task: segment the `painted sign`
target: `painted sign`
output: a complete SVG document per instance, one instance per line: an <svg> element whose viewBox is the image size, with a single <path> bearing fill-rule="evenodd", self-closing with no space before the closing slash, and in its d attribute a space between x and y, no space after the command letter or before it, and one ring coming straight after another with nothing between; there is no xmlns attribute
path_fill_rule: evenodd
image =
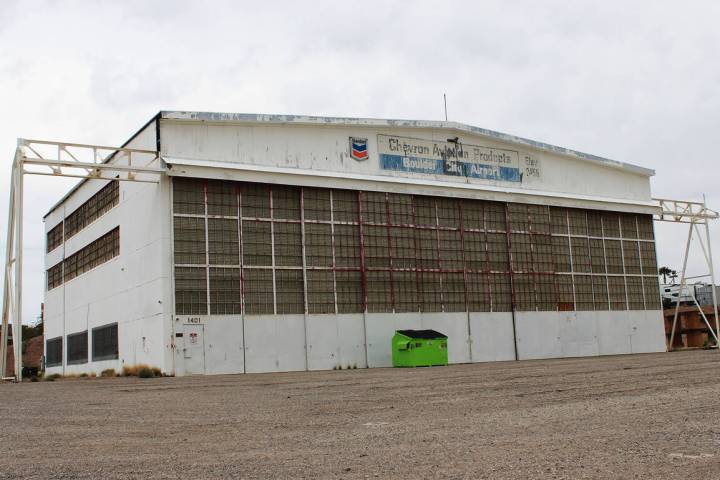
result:
<svg viewBox="0 0 720 480"><path fill-rule="evenodd" d="M437 141L385 135L378 135L378 150L381 169L407 172L454 176L513 182L521 182L520 155L517 151L466 144L451 140L445 141Z"/></svg>

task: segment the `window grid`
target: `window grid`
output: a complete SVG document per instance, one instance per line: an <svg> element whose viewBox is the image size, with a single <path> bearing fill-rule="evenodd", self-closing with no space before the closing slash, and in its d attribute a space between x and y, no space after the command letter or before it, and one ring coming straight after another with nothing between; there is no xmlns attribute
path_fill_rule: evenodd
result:
<svg viewBox="0 0 720 480"><path fill-rule="evenodd" d="M83 229L119 203L119 181L115 180L110 182L102 188L94 195L65 218L64 223L64 239L67 240Z"/></svg>
<svg viewBox="0 0 720 480"><path fill-rule="evenodd" d="M59 263L49 268L46 273L47 279L47 291L51 290L76 277L106 262L119 255L120 249L119 227L117 227L89 244L74 254L66 258Z"/></svg>
<svg viewBox="0 0 720 480"><path fill-rule="evenodd" d="M63 243L63 237L64 233L63 231L64 225L62 221L60 223L48 231L47 235L46 248L46 254L52 251Z"/></svg>
<svg viewBox="0 0 720 480"><path fill-rule="evenodd" d="M174 213L176 266L189 301L177 301L178 312L242 313L259 314L448 311L511 311L514 285L515 311L635 309L655 305L640 274L650 278L657 271L651 216L521 204L318 188L302 188L257 184L175 179ZM204 267L207 286L202 291L198 277L194 298L188 281ZM48 271L49 289L58 270ZM206 307L200 305L204 293L209 298Z"/></svg>

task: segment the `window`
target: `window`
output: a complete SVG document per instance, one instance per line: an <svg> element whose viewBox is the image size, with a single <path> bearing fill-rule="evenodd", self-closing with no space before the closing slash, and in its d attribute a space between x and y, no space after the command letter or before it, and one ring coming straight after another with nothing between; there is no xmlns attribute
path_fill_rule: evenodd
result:
<svg viewBox="0 0 720 480"><path fill-rule="evenodd" d="M610 302L610 310L627 310L627 302L625 284L625 279L621 276L608 276L608 283Z"/></svg>
<svg viewBox="0 0 720 480"><path fill-rule="evenodd" d="M246 269L244 273L244 284L245 308L247 314L274 314L273 278L273 271L270 269Z"/></svg>
<svg viewBox="0 0 720 480"><path fill-rule="evenodd" d="M241 273L239 268L210 268L210 314L218 315L237 314L241 314L241 281L240 277Z"/></svg>
<svg viewBox="0 0 720 480"><path fill-rule="evenodd" d="M624 262L624 271L628 274L637 274L641 273L641 269L640 262L638 242L636 241L623 241L622 243Z"/></svg>
<svg viewBox="0 0 720 480"><path fill-rule="evenodd" d="M62 276L63 262L60 262L47 270L47 291L51 290L59 286L63 283Z"/></svg>
<svg viewBox="0 0 720 480"><path fill-rule="evenodd" d="M67 365L76 364L80 364L87 363L88 359L88 331L67 335Z"/></svg>
<svg viewBox="0 0 720 480"><path fill-rule="evenodd" d="M588 228L586 211L579 209L568 209L569 219L569 229L571 235L575 235L588 236Z"/></svg>
<svg viewBox="0 0 720 480"><path fill-rule="evenodd" d="M364 308L361 273L358 271L338 271L336 274L336 279L337 299L338 313L362 313Z"/></svg>
<svg viewBox="0 0 720 480"><path fill-rule="evenodd" d="M332 228L330 224L313 223L309 223L305 225L305 252L307 265L313 267L333 267Z"/></svg>
<svg viewBox="0 0 720 480"><path fill-rule="evenodd" d="M358 201L359 192L355 191L341 190L332 190L332 197L333 219L334 222L359 222L359 199Z"/></svg>
<svg viewBox="0 0 720 480"><path fill-rule="evenodd" d="M654 229L653 220L651 215L637 215L638 237L644 240L654 240Z"/></svg>
<svg viewBox="0 0 720 480"><path fill-rule="evenodd" d="M335 313L335 293L334 276L332 270L312 270L307 272L308 298L308 313L315 314L322 314Z"/></svg>
<svg viewBox="0 0 720 480"><path fill-rule="evenodd" d="M573 277L570 275L557 275L556 278L558 310L561 311L570 311L575 310L574 294L573 289Z"/></svg>
<svg viewBox="0 0 720 480"><path fill-rule="evenodd" d="M655 276L650 277L643 277L645 310L661 310L661 303L659 291L659 279Z"/></svg>
<svg viewBox="0 0 720 480"><path fill-rule="evenodd" d="M205 268L185 267L175 267L175 287L176 313L180 315L202 315L207 314L207 276Z"/></svg>
<svg viewBox="0 0 720 480"><path fill-rule="evenodd" d="M392 287L389 271L367 271L366 276L367 300L367 311L371 313L376 312L382 313L387 312L392 312L393 305L392 298L394 293Z"/></svg>
<svg viewBox="0 0 720 480"><path fill-rule="evenodd" d="M576 310L581 311L590 311L594 310L592 277L588 275L574 275L576 304Z"/></svg>
<svg viewBox="0 0 720 480"><path fill-rule="evenodd" d="M308 188L303 190L303 197L304 219L307 221L327 221L331 220L331 191L327 189L313 188Z"/></svg>
<svg viewBox="0 0 720 480"><path fill-rule="evenodd" d="M550 235L538 234L534 234L531 238L533 252L532 256L533 264L533 271L540 272L551 273L555 271L554 266L552 237Z"/></svg>
<svg viewBox="0 0 720 480"><path fill-rule="evenodd" d="M238 233L239 227L237 219L215 218L208 218L208 237L209 263L215 265L239 265L239 246ZM203 254L205 249L203 244Z"/></svg>
<svg viewBox="0 0 720 480"><path fill-rule="evenodd" d="M205 212L205 183L203 180L173 177L173 209L175 214L188 214L203 215Z"/></svg>
<svg viewBox="0 0 720 480"><path fill-rule="evenodd" d="M119 358L118 351L118 324L111 324L92 329L92 361L98 361L115 359Z"/></svg>
<svg viewBox="0 0 720 480"><path fill-rule="evenodd" d="M209 215L238 217L238 192L234 183L219 181L207 181L207 210Z"/></svg>
<svg viewBox="0 0 720 480"><path fill-rule="evenodd" d="M644 294L642 281L641 277L634 276L626 278L627 292L628 302L629 300L628 308L631 310L644 310Z"/></svg>
<svg viewBox="0 0 720 480"><path fill-rule="evenodd" d="M249 266L268 266L272 265L272 246L271 223L266 221L261 221L243 220L242 228L243 244L243 264Z"/></svg>
<svg viewBox="0 0 720 480"><path fill-rule="evenodd" d="M47 236L46 249L47 254L52 251L56 248L63 243L63 222L60 223L47 232Z"/></svg>
<svg viewBox="0 0 720 480"><path fill-rule="evenodd" d="M537 306L535 292L535 288L536 286L532 274L516 274L514 277L515 282L516 304L517 311L537 311Z"/></svg>
<svg viewBox="0 0 720 480"><path fill-rule="evenodd" d="M394 301L394 308L395 312L415 312L419 311L417 293L417 273L410 271L395 271L393 274L393 284L395 296Z"/></svg>
<svg viewBox="0 0 720 480"><path fill-rule="evenodd" d="M537 309L541 311L552 311L557 310L557 305L558 301L557 296L557 291L555 283L555 276L551 274L534 274L533 278L536 294Z"/></svg>
<svg viewBox="0 0 720 480"><path fill-rule="evenodd" d="M64 260L64 264L63 281L68 281L108 261L118 255L120 250L119 233L119 227L117 227L74 254Z"/></svg>
<svg viewBox="0 0 720 480"><path fill-rule="evenodd" d="M304 303L303 270L296 270L277 270L275 274L276 275L277 307L277 314L301 314L305 312Z"/></svg>
<svg viewBox="0 0 720 480"><path fill-rule="evenodd" d="M444 273L442 276L442 285L443 311L448 312L461 312L466 311L465 290L465 285L463 273Z"/></svg>
<svg viewBox="0 0 720 480"><path fill-rule="evenodd" d="M420 310L424 312L438 312L442 311L443 300L442 297L441 274L437 272L421 272L416 275L418 283Z"/></svg>
<svg viewBox="0 0 720 480"><path fill-rule="evenodd" d="M622 237L626 239L638 239L638 230L637 225L636 218L635 214L624 213L620 215L620 220Z"/></svg>
<svg viewBox="0 0 720 480"><path fill-rule="evenodd" d="M609 310L608 283L607 277L603 276L592 276L592 280L594 304L594 310L598 311Z"/></svg>
<svg viewBox="0 0 720 480"><path fill-rule="evenodd" d="M46 355L45 363L46 361L46 367L61 366L63 362L63 341L62 337L58 337L51 339L46 340L45 356Z"/></svg>
<svg viewBox="0 0 720 480"><path fill-rule="evenodd" d="M551 231L553 234L557 234L568 235L568 214L567 209L563 208L553 207L550 209L551 227Z"/></svg>
<svg viewBox="0 0 720 480"><path fill-rule="evenodd" d="M282 223L274 222L273 227L275 266L302 266L303 263L301 223Z"/></svg>
<svg viewBox="0 0 720 480"><path fill-rule="evenodd" d="M487 274L483 274L467 273L468 304L469 312L488 312L493 310L491 300L491 293L492 283L490 279L491 275Z"/></svg>
<svg viewBox="0 0 720 480"><path fill-rule="evenodd" d="M571 237L572 260L573 272L579 272L586 273L591 271L591 261L589 243L588 238L582 237Z"/></svg>
<svg viewBox="0 0 720 480"><path fill-rule="evenodd" d="M206 250L206 243L205 220L201 218L189 217L174 217L174 252L176 264L198 264L202 265L207 263Z"/></svg>
<svg viewBox="0 0 720 480"><path fill-rule="evenodd" d="M572 272L571 267L569 243L569 238L567 237L554 236L552 239L553 244L552 249L553 254L554 266L556 272Z"/></svg>
<svg viewBox="0 0 720 480"><path fill-rule="evenodd" d="M657 262L654 242L649 242L643 241L639 243L640 248L640 252L642 271L643 275L657 275L658 270L657 266Z"/></svg>
<svg viewBox="0 0 720 480"><path fill-rule="evenodd" d="M607 267L607 272L611 274L623 274L623 255L621 243L619 240L605 240L605 251Z"/></svg>
<svg viewBox="0 0 720 480"><path fill-rule="evenodd" d="M113 207L119 203L119 181L115 180L110 182L84 203L65 218L64 236L65 240L69 239L85 227L93 222Z"/></svg>

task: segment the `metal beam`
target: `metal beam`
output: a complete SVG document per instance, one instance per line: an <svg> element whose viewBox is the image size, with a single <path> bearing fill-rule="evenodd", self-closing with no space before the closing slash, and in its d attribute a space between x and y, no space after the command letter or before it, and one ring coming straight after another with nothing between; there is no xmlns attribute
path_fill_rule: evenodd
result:
<svg viewBox="0 0 720 480"><path fill-rule="evenodd" d="M25 175L36 175L91 179L115 180L148 183L159 183L161 178L167 171L158 151L53 141L18 139L12 168L4 277L4 292L2 302L2 331L0 335L0 378L5 378L8 348L9 324L13 325L14 369L14 380L18 382L22 381L22 290L23 256L23 192ZM40 153L42 146L54 147L52 156ZM133 157L146 156L150 159L133 166ZM25 169L30 165L49 168L50 171L36 171ZM85 174L76 172L65 173L62 168L84 170ZM80 159L90 156L93 161L85 161ZM111 172L120 173L114 176L106 175ZM142 175L143 179L138 179L137 175Z"/></svg>
<svg viewBox="0 0 720 480"><path fill-rule="evenodd" d="M680 223L692 223L700 220L699 224L706 220L716 219L720 218L720 213L707 207L704 201L700 202L654 198L663 212L654 215L655 221L666 221Z"/></svg>
<svg viewBox="0 0 720 480"><path fill-rule="evenodd" d="M677 303L676 303L669 343L667 347L668 351L672 351L679 312L680 300L689 279L709 276L711 283L713 308L715 320L715 327L714 331L696 299L694 292L690 292L692 297L715 341L715 347L720 350L720 341L718 337L720 333L720 318L719 320L713 261L712 257L709 221L720 218L720 213L707 207L704 195L702 202L662 199L654 199L663 212L654 215L654 220L668 222L689 224L689 229L683 257L683 263ZM697 233L697 239L700 245L709 273L700 275L687 276L687 264L693 237L693 232ZM702 239L699 225L705 225L706 246Z"/></svg>

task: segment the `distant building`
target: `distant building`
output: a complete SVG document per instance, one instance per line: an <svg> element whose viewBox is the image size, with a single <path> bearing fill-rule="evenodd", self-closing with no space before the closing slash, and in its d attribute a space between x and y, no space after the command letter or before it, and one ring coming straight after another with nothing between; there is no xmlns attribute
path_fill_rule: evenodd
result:
<svg viewBox="0 0 720 480"><path fill-rule="evenodd" d="M705 306L713 304L712 290L710 284L700 283L686 285L680 294L680 284L671 284L661 285L661 293L663 300L666 304L675 304L679 301L681 305L690 304L695 305L694 296L698 303ZM717 298L720 302L720 287L716 286Z"/></svg>
<svg viewBox="0 0 720 480"><path fill-rule="evenodd" d="M697 285L695 289L696 297L700 305L713 305L712 286L708 284L701 285ZM720 286L715 285L716 299L720 302Z"/></svg>

